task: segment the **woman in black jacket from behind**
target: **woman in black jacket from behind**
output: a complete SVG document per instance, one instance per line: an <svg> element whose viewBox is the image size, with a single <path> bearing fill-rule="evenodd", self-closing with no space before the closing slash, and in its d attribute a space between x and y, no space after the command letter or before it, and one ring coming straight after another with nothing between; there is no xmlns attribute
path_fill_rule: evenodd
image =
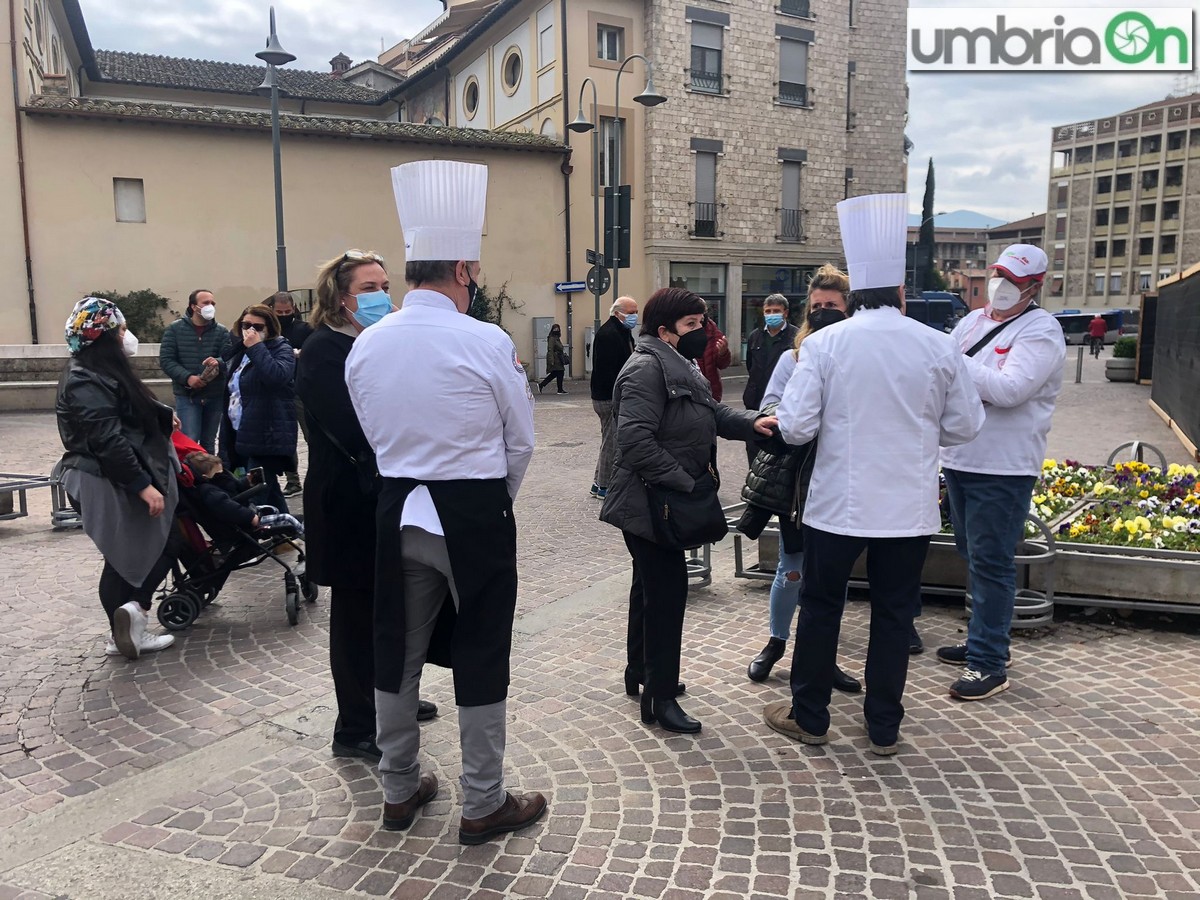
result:
<svg viewBox="0 0 1200 900"><path fill-rule="evenodd" d="M641 721L678 733L698 733L701 724L684 713L675 698L684 689L678 682L687 581L685 551L661 545L655 538L646 483L689 493L706 474L714 458L716 436L743 441L770 434L776 420L753 411L737 412L713 400L709 382L696 366L708 339L701 324L707 308L704 300L686 289L670 288L657 291L646 304L641 332L632 355L617 377L613 397L617 436L617 452L613 474L599 518L621 529L633 562L627 642L626 692L635 697L642 682Z"/></svg>
<svg viewBox="0 0 1200 900"><path fill-rule="evenodd" d="M154 591L170 569L178 464L170 439L174 416L171 408L157 401L129 364L127 357L137 352L137 339L127 330L122 313L110 300L88 297L76 303L64 330L72 357L59 383L56 404L57 424L65 452L54 473L80 513L84 529L105 558L98 591L113 634L105 653L136 659L142 654L172 646L173 636L147 633L148 616Z"/></svg>

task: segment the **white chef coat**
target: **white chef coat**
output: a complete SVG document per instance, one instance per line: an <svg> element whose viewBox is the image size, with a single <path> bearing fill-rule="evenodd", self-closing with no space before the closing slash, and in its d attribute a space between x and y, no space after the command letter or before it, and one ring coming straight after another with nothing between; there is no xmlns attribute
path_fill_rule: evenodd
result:
<svg viewBox="0 0 1200 900"><path fill-rule="evenodd" d="M780 357L771 375L764 395L760 403L760 409L767 407L772 403L778 404L782 399L783 393L796 366L797 360L795 351L789 350Z"/></svg>
<svg viewBox="0 0 1200 900"><path fill-rule="evenodd" d="M968 369L985 407L986 421L981 434L970 443L942 450L943 467L973 473L1008 475L1039 475L1042 469L1053 412L1061 388L1066 351L1062 328L1052 314L1040 309L1023 315L967 360ZM988 316L985 309L972 311L957 325L951 335L963 353L1000 324Z"/></svg>
<svg viewBox="0 0 1200 900"><path fill-rule="evenodd" d="M356 413L375 455L381 476L429 481L505 478L509 495L515 499L529 463L534 447L533 397L510 337L499 327L459 313L452 300L439 292L414 289L405 296L402 308L364 331L356 340L346 363L346 381ZM427 488L418 486L406 501L400 525L415 525L434 534L444 533Z"/></svg>
<svg viewBox="0 0 1200 900"><path fill-rule="evenodd" d="M983 426L984 412L960 351L949 337L903 315L896 307L857 310L850 318L809 335L802 344L797 363L776 412L785 441L799 447L819 433L818 449L802 522L830 533L868 537L906 537L934 534L941 528L938 507L938 448L972 440Z"/></svg>

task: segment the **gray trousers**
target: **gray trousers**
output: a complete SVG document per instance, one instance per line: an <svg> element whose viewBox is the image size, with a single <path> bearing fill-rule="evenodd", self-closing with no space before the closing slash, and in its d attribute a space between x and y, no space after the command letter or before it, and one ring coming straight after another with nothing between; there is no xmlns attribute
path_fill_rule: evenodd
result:
<svg viewBox="0 0 1200 900"><path fill-rule="evenodd" d="M593 408L600 420L601 428L601 441L598 459L593 482L600 487L608 487L614 464L616 449L616 425L613 414L613 401L593 400Z"/></svg>
<svg viewBox="0 0 1200 900"><path fill-rule="evenodd" d="M386 802L397 803L407 801L417 791L421 772L418 759L420 731L416 720L422 667L448 585L457 608L458 600L444 538L407 525L402 531L402 552L406 622L405 661L399 693L375 691L377 727L376 742L383 754L379 767ZM458 708L462 770L460 781L464 796L462 816L468 819L482 818L496 811L506 801L503 768L506 739L506 700L494 704Z"/></svg>

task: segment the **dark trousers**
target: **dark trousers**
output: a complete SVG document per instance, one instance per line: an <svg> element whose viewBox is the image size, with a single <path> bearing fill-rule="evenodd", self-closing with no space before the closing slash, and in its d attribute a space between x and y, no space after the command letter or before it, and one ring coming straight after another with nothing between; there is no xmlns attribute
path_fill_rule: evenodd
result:
<svg viewBox="0 0 1200 900"><path fill-rule="evenodd" d="M279 484L279 477L294 465L293 458L282 456L250 456L246 462L247 470L262 467L267 490L255 501L273 506L281 513L289 513L288 507Z"/></svg>
<svg viewBox="0 0 1200 900"><path fill-rule="evenodd" d="M660 700L669 700L675 696L679 677L682 633L687 592L687 571L684 551L665 548L628 532L622 532L632 558L632 582L630 591L627 638L627 664L630 672L639 676L647 696Z"/></svg>
<svg viewBox="0 0 1200 900"><path fill-rule="evenodd" d="M859 556L866 550L871 609L870 633L865 673L866 691L864 713L870 738L877 745L895 744L904 711L902 701L907 673L911 624L920 610L921 574L931 536L899 538L870 538L835 534L804 526L804 572L791 671L794 719L803 730L819 735L828 731L830 702L840 627L850 573Z"/></svg>
<svg viewBox="0 0 1200 900"><path fill-rule="evenodd" d="M351 744L374 739L376 732L376 716L374 696L373 605L374 590L331 587L330 592L330 620L329 624L330 664L338 709L333 738L340 743Z"/></svg>
<svg viewBox="0 0 1200 900"><path fill-rule="evenodd" d="M552 380L557 380L557 390L561 392L563 389L563 381L565 370L551 370L547 375L539 384L539 388L543 388Z"/></svg>
<svg viewBox="0 0 1200 900"><path fill-rule="evenodd" d="M109 563L105 561L99 581L98 591L103 608L108 618L111 630L115 611L129 601L135 600L147 611L151 608L154 592L166 577L179 548L169 539L167 547L148 575L141 587L135 587L123 579Z"/></svg>

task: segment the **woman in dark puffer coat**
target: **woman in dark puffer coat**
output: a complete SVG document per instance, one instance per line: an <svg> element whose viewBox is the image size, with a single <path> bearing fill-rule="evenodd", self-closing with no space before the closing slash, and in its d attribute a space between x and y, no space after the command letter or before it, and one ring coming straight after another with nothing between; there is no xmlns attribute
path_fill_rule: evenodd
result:
<svg viewBox="0 0 1200 900"><path fill-rule="evenodd" d="M227 405L222 427L221 453L231 470L243 466L249 469L262 467L268 489L264 502L286 513L288 509L277 479L285 472L295 470L295 453L298 428L294 402L295 355L291 346L282 336L278 319L272 310L264 305L252 305L244 311L235 326L232 358L222 364L227 377Z"/></svg>
<svg viewBox="0 0 1200 900"><path fill-rule="evenodd" d="M687 582L685 552L656 543L645 483L689 493L714 460L715 437L745 441L770 434L777 421L753 411L738 412L714 401L709 384L694 362L703 354L707 339L701 323L706 310L705 301L687 289L671 288L657 291L645 305L640 335L633 353L616 379L613 396L617 449L613 473L599 518L621 529L633 562L627 641L626 694L637 696L640 682L646 686L641 700L641 721L678 733L698 733L701 724L684 713L675 699L683 689L678 680Z"/></svg>

